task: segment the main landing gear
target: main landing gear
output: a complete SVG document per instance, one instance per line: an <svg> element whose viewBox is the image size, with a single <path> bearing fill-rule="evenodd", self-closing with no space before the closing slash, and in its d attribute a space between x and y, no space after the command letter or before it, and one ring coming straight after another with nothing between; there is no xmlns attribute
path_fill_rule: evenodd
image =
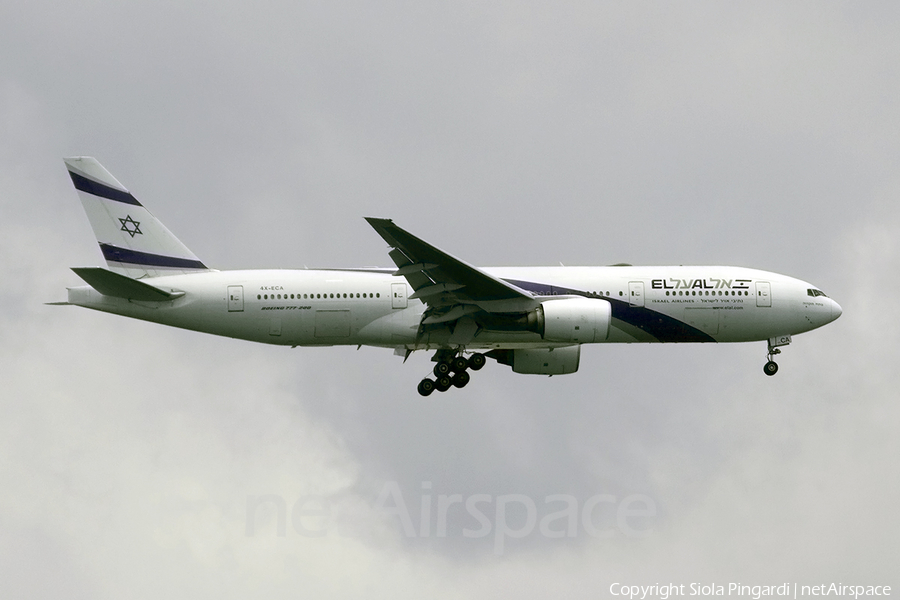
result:
<svg viewBox="0 0 900 600"><path fill-rule="evenodd" d="M434 391L444 392L453 387L461 388L468 384L470 380L469 370L476 371L481 369L486 363L486 357L480 353L473 354L468 359L461 355L439 351L434 358L436 362L433 372L436 379L426 378L419 383L417 388L419 395L428 396Z"/></svg>

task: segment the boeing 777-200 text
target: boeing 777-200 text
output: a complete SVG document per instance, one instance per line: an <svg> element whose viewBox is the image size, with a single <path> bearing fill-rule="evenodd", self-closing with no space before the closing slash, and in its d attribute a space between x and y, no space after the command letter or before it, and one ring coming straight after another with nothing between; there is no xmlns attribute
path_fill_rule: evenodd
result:
<svg viewBox="0 0 900 600"><path fill-rule="evenodd" d="M366 268L220 271L208 268L93 157L75 157L64 160L109 268L91 267L72 268L88 285L68 289L68 304L216 335L285 346L364 345L391 348L404 357L417 350L433 350L434 377L425 377L417 386L421 395L467 385L471 372L481 369L489 357L519 373L551 375L574 373L578 368L582 343L693 342L768 342L768 359L763 372L773 376L779 368L772 358L796 335L822 326L840 317L842 308L815 286L792 277L749 268L717 266L476 267L425 242L385 218L365 219L392 249L388 253L397 268Z"/></svg>

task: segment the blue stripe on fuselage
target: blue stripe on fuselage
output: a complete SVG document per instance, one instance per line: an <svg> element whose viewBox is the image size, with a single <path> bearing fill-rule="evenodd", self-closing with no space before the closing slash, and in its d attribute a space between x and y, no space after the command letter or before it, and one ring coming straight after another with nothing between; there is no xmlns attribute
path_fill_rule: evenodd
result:
<svg viewBox="0 0 900 600"><path fill-rule="evenodd" d="M114 188L85 177L72 171L68 171L76 189L83 192L102 198L119 202L138 206L142 206L136 198L131 193Z"/></svg>
<svg viewBox="0 0 900 600"><path fill-rule="evenodd" d="M581 290L525 281L504 279L509 283L534 293L542 295L577 295L589 298L597 298L610 302L612 318L621 321L639 329L652 336L661 342L715 342L716 340L704 332L667 315L642 307L632 306L627 301L605 296L598 296Z"/></svg>
<svg viewBox="0 0 900 600"><path fill-rule="evenodd" d="M137 251L119 247L104 243L100 243L101 250L106 260L115 262L154 267L164 267L186 269L201 269L206 270L207 268L201 261L192 259L173 257Z"/></svg>

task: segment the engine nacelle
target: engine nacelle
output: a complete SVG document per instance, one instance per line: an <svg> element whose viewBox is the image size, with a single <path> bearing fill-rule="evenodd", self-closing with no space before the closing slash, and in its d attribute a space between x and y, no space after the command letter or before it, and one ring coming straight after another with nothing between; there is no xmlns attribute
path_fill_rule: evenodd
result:
<svg viewBox="0 0 900 600"><path fill-rule="evenodd" d="M516 349L511 351L511 366L514 372L522 374L533 374L556 375L575 373L578 369L580 360L580 345L546 349Z"/></svg>
<svg viewBox="0 0 900 600"><path fill-rule="evenodd" d="M607 300L584 298L567 298L543 302L536 312L536 329L544 339L555 342L586 343L602 342L608 338L611 319L611 305Z"/></svg>

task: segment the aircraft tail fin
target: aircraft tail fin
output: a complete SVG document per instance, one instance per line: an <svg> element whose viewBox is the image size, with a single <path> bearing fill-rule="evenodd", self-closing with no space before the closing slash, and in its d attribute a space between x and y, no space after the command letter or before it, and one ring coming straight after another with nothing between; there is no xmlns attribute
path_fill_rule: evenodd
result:
<svg viewBox="0 0 900 600"><path fill-rule="evenodd" d="M80 198L105 259L110 269L133 278L150 277L172 274L208 271L207 267L93 157L71 157L64 159L71 178Z"/></svg>

